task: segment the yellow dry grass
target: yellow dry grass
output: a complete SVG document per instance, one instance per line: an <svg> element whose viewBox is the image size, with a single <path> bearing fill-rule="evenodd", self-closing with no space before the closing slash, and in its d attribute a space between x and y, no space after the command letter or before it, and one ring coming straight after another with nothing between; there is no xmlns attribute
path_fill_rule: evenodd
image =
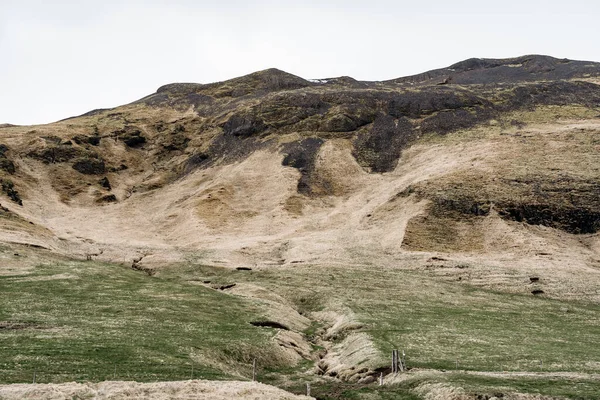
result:
<svg viewBox="0 0 600 400"><path fill-rule="evenodd" d="M104 400L113 399L143 399L162 400L170 399L227 400L231 399L250 400L292 400L309 399L309 397L294 395L277 388L256 382L228 381L207 381L192 380L188 381L147 383L127 382L75 383L53 384L26 384L0 385L0 397L4 400L15 400L19 399L44 400L73 399L71 398Z"/></svg>
<svg viewBox="0 0 600 400"><path fill-rule="evenodd" d="M469 131L450 134L442 139L427 137L404 152L395 170L385 174L368 174L354 161L348 139L329 140L317 155L315 178L331 189L331 195L310 198L296 193L298 170L281 165L282 154L262 149L241 162L199 170L171 182L168 169L155 169L139 150L129 149L111 139L103 139L100 145L103 156L113 164L124 162L137 167L107 174L119 202L99 206L94 200L98 193L82 184L96 178L83 177L65 165L48 165L22 156L15 181L25 200L23 207L1 201L25 223L2 222L1 241L39 244L63 254L83 258L88 254L102 253L97 259L127 263L144 255L142 263L151 266L186 260L194 254L195 261L220 266L269 266L299 264L358 263L388 265L419 250L422 255L421 268L432 254L448 254L481 267L465 278L476 285L497 284L504 290L513 291L515 276L553 270L553 296L597 298L595 290L600 243L596 235L570 235L560 231L502 220L492 212L486 219L436 217L428 213L428 199L397 196L409 187L421 187L430 193L452 189L481 190L500 195L504 188L497 184L496 176L533 176L548 180L556 170L581 179L598 178L597 142L600 122L582 107L544 107L531 112L522 112ZM7 128L0 130L0 140L16 152L23 152L42 136L57 136L66 139L96 123L101 131L112 127L110 119L93 116L44 126ZM148 123L165 118L163 112L131 104L121 111ZM190 114L172 110L166 119L186 119ZM507 123L512 117L526 122L520 129ZM140 189L158 180L162 182L155 190Z"/></svg>

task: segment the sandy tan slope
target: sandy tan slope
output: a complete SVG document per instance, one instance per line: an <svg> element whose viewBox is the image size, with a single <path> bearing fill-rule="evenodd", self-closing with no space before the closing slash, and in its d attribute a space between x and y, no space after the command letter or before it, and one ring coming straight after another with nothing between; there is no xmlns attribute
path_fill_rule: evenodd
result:
<svg viewBox="0 0 600 400"><path fill-rule="evenodd" d="M553 270L548 283L557 286L550 292L558 296L594 296L598 242L596 235L574 235L555 229L507 221L492 213L484 217L429 216L431 223L418 218L427 214L431 200L414 195L398 196L409 188L420 184L441 185L457 176L490 175L503 171L506 154L517 150L519 143L495 134L490 127L490 136L465 143L458 135L454 141L417 144L405 151L394 171L380 175L367 174L355 161L346 140L332 140L322 147L316 159L315 175L335 188L335 195L310 197L296 193L299 171L281 165L281 154L261 149L240 162L199 170L155 190L132 194L124 201L99 205L89 201L90 193L80 193L65 204L53 185L54 175L66 172L57 169L50 171L41 163L24 159L18 167L31 183L24 181L24 206L3 202L9 210L35 225L21 229L11 228L7 220L2 236L5 241L32 243L78 257L101 253L100 259L127 263L141 257L146 265L159 265L166 261L180 261L199 250L204 263L234 267L308 263L368 263L419 268L403 262L403 256L420 250L423 264L433 254L449 254L458 260L468 260L480 266L471 277L475 284L509 287L519 280ZM563 131L567 137L585 129L595 132L599 126L593 121L581 120L531 126L529 141L540 140L535 149L548 145L546 138ZM559 281L574 283L578 293L560 287ZM109 173L110 181L118 181Z"/></svg>
<svg viewBox="0 0 600 400"><path fill-rule="evenodd" d="M576 72L580 64L539 58L544 67L549 61L568 69L571 82L511 83L517 86L452 85L411 87L409 82L378 84L339 80L317 85L274 69L213 85L180 84L163 87L157 93L133 104L43 126L0 128L2 170L4 215L0 240L45 247L63 255L140 265L155 271L168 262L190 261L229 267L250 266L360 264L420 269L444 279L457 279L453 272L439 265L467 263L471 266L465 280L480 286L522 293L530 292L529 277L542 277L547 296L599 300L600 242L596 232L600 213L596 193L599 181L597 84L581 81ZM22 204L9 199L15 189ZM528 74L536 73L536 63L529 64Z"/></svg>
<svg viewBox="0 0 600 400"><path fill-rule="evenodd" d="M217 400L222 399L261 400L283 400L308 399L312 397L294 395L274 387L254 382L214 381L202 381L194 380L192 381L149 383L125 382L79 383L49 384L26 384L0 385L0 398L8 400L17 399L55 400L76 398L97 399L179 399Z"/></svg>

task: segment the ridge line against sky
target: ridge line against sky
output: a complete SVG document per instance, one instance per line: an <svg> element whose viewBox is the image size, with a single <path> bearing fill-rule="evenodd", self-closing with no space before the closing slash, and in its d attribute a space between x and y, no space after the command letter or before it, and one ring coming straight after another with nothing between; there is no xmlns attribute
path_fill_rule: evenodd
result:
<svg viewBox="0 0 600 400"><path fill-rule="evenodd" d="M206 83L225 80L272 67L309 79L348 75L360 80L385 80L441 68L470 57L505 58L531 54L544 54L560 58L600 61L597 20L600 15L600 3L580 0L564 1L523 1L507 0L501 5L469 0L449 2L432 0L424 6L412 1L266 1L223 0L219 1L165 0L95 2L86 0L46 2L40 0L0 1L0 86L0 123L29 124L46 123L81 114L92 109L113 107L128 103L154 92L159 86L174 82L193 82Z"/></svg>

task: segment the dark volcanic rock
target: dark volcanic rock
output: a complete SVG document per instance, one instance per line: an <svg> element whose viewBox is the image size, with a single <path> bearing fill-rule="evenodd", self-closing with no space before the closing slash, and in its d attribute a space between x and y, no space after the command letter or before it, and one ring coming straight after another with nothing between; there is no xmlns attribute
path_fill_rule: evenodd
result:
<svg viewBox="0 0 600 400"><path fill-rule="evenodd" d="M438 198L435 205L434 213L440 210L445 210L456 211L463 214L478 216L487 216L491 209L491 202L479 201L468 198L459 198L455 199L443 198Z"/></svg>
<svg viewBox="0 0 600 400"><path fill-rule="evenodd" d="M172 151L182 151L186 149L190 140L189 138L182 134L176 133L167 139L162 145L165 150Z"/></svg>
<svg viewBox="0 0 600 400"><path fill-rule="evenodd" d="M121 140L130 147L139 147L145 143L146 143L146 137L142 136L139 132L135 134L127 134L122 137Z"/></svg>
<svg viewBox="0 0 600 400"><path fill-rule="evenodd" d="M547 80L561 80L593 76L600 76L600 63L562 59L539 55L529 55L521 57L504 59L486 59L474 58L465 60L445 68L429 71L421 74L395 79L387 82L399 84L432 84L444 82L451 84L488 84L501 83L506 84Z"/></svg>
<svg viewBox="0 0 600 400"><path fill-rule="evenodd" d="M15 189L14 184L11 180L7 179L2 179L0 182L1 183L2 191L14 202L22 206L23 204L22 200L17 190Z"/></svg>
<svg viewBox="0 0 600 400"><path fill-rule="evenodd" d="M8 159L7 154L9 150L9 149L6 145L2 144L0 144L0 170L2 170L9 173L9 174L13 174L16 172L16 168L14 163L12 160Z"/></svg>
<svg viewBox="0 0 600 400"><path fill-rule="evenodd" d="M77 135L72 138L72 140L77 144L89 144L95 146L99 145L101 139L100 136L94 135L89 136L85 135Z"/></svg>
<svg viewBox="0 0 600 400"><path fill-rule="evenodd" d="M147 140L140 130L134 127L128 126L123 129L114 132L115 135L117 135L118 139L124 142L128 146L133 148L140 147L145 144Z"/></svg>
<svg viewBox="0 0 600 400"><path fill-rule="evenodd" d="M185 163L183 169L184 174L188 174L195 169L200 168L208 162L209 156L204 153L198 153L189 157Z"/></svg>
<svg viewBox="0 0 600 400"><path fill-rule="evenodd" d="M494 180L496 186L491 190L486 189L488 184L479 177L472 176L460 185L454 182L435 189L422 187L418 184L416 188L410 187L397 195L404 196L416 193L418 197L432 200L430 211L434 216L461 219L465 217L486 217L493 208L502 219L526 223L530 225L540 225L562 230L574 234L592 234L600 231L600 185L596 182L575 179L553 180L542 177L506 181Z"/></svg>
<svg viewBox="0 0 600 400"><path fill-rule="evenodd" d="M290 143L285 145L282 151L285 155L284 159L282 161L282 165L292 167L297 169L301 172L301 176L299 180L297 189L299 193L307 195L313 194L313 184L312 180L313 176L315 160L319 150L324 142L322 139L316 138L308 138L297 142Z"/></svg>
<svg viewBox="0 0 600 400"><path fill-rule="evenodd" d="M204 167L219 163L224 164L242 160L258 150L267 147L271 144L271 140L261 141L256 137L252 136L249 137L221 134L214 139L206 153L208 160L203 165Z"/></svg>
<svg viewBox="0 0 600 400"><path fill-rule="evenodd" d="M483 99L468 92L449 88L428 88L428 89L416 92L412 91L403 92L393 97L388 104L388 113L397 118L404 116L411 118L418 118L424 115L430 115L437 111L463 109L490 104L490 102Z"/></svg>
<svg viewBox="0 0 600 400"><path fill-rule="evenodd" d="M128 166L124 164L121 164L117 167L111 167L108 169L110 173L111 172L118 172L123 171L128 169Z"/></svg>
<svg viewBox="0 0 600 400"><path fill-rule="evenodd" d="M31 151L27 155L32 158L37 159L47 164L67 162L78 157L83 157L94 156L96 154L79 147L71 146L60 144L62 145L50 145L44 148Z"/></svg>
<svg viewBox="0 0 600 400"><path fill-rule="evenodd" d="M206 168L215 165L220 165L237 161L244 159L254 152L271 144L272 140L262 140L259 134L267 128L260 118L250 113L233 114L225 123L221 124L222 132L213 137L207 150L196 153L192 155L181 165L180 170L183 174L187 174L198 168ZM168 150L182 150L188 147L189 139L181 133L176 133L173 138L166 141L163 145Z"/></svg>
<svg viewBox="0 0 600 400"><path fill-rule="evenodd" d="M423 133L431 133L444 134L461 129L469 128L490 120L496 113L492 110L477 107L473 109L460 109L444 111L441 111L436 114L425 119L421 125Z"/></svg>
<svg viewBox="0 0 600 400"><path fill-rule="evenodd" d="M276 129L293 125L298 123L312 116L320 114L323 115L328 111L331 105L322 99L321 95L313 93L295 92L285 92L268 98L258 106L254 108L254 112L269 126Z"/></svg>
<svg viewBox="0 0 600 400"><path fill-rule="evenodd" d="M111 185L107 177L103 177L99 182L100 185L106 189L110 191L112 189L111 186Z"/></svg>
<svg viewBox="0 0 600 400"><path fill-rule="evenodd" d="M501 217L520 222L525 222L531 225L542 225L563 230L570 233L577 234L589 234L598 232L600 229L600 209L590 209L570 207L562 207L558 204L523 204L507 203L496 206Z"/></svg>
<svg viewBox="0 0 600 400"><path fill-rule="evenodd" d="M249 114L234 114L229 118L227 122L223 124L223 130L226 135L240 136L245 137L252 136L262 132L267 129L267 127L262 120L255 115Z"/></svg>
<svg viewBox="0 0 600 400"><path fill-rule="evenodd" d="M600 106L600 88L598 85L586 82L559 82L547 82L525 85L516 87L505 96L505 102L501 109L509 109L507 110L526 108L530 108L541 105L565 105L578 104L590 107L596 107Z"/></svg>
<svg viewBox="0 0 600 400"><path fill-rule="evenodd" d="M372 123L377 117L380 111L377 105L373 104L370 106L365 104L361 105L357 104L348 104L337 108L337 112L325 118L318 129L327 132L349 132L354 131L363 126Z"/></svg>
<svg viewBox="0 0 600 400"><path fill-rule="evenodd" d="M106 171L104 160L97 158L81 158L76 160L72 167L74 169L79 172L83 174L92 175L97 175L105 173Z"/></svg>
<svg viewBox="0 0 600 400"><path fill-rule="evenodd" d="M0 170L6 171L10 174L14 174L16 172L16 168L14 162L4 157L0 157Z"/></svg>
<svg viewBox="0 0 600 400"><path fill-rule="evenodd" d="M356 130L359 126L353 119L348 116L344 114L340 113L341 114L334 114L331 118L327 119L321 124L320 129L321 131L330 132L347 132Z"/></svg>
<svg viewBox="0 0 600 400"><path fill-rule="evenodd" d="M111 195L107 195L103 196L96 200L97 203L112 203L117 202L117 197L113 194L109 194Z"/></svg>
<svg viewBox="0 0 600 400"><path fill-rule="evenodd" d="M382 115L376 119L371 128L367 133L361 133L354 142L353 154L359 164L368 168L373 172L387 172L394 169L400 156L402 150L414 136L413 126L407 118L396 119L389 115Z"/></svg>

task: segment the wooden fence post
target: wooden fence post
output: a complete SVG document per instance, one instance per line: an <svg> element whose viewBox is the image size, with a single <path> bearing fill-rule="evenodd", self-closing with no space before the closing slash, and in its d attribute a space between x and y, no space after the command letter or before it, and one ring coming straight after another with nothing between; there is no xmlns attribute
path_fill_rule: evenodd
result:
<svg viewBox="0 0 600 400"><path fill-rule="evenodd" d="M311 395L311 388L310 383L306 383L306 395L309 396Z"/></svg>
<svg viewBox="0 0 600 400"><path fill-rule="evenodd" d="M397 374L399 371L399 354L397 349L394 349L392 353L392 373Z"/></svg>
<svg viewBox="0 0 600 400"><path fill-rule="evenodd" d="M253 369L252 380L253 382L256 381L256 358L254 358L253 361Z"/></svg>

